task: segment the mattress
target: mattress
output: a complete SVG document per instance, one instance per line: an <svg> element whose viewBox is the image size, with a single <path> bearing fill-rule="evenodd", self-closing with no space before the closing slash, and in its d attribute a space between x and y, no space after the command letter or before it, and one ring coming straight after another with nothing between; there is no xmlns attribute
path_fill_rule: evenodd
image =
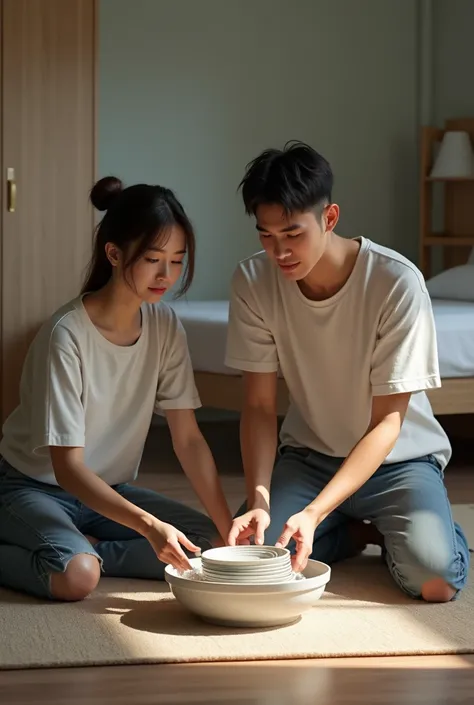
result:
<svg viewBox="0 0 474 705"><path fill-rule="evenodd" d="M229 368L224 365L229 309L229 301L177 301L170 303L180 319L186 332L193 367L195 371L217 373L231 375L240 375L239 371Z"/></svg>
<svg viewBox="0 0 474 705"><path fill-rule="evenodd" d="M217 373L231 375L239 375L238 371L229 368L224 365L229 306L229 301L179 301L171 303L182 323L186 332L194 371ZM474 303L445 300L433 300L433 307L437 336L440 371L443 378L464 377L474 377Z"/></svg>
<svg viewBox="0 0 474 705"><path fill-rule="evenodd" d="M474 303L448 300L433 300L433 309L437 334L438 352L440 371L442 378L474 377Z"/></svg>

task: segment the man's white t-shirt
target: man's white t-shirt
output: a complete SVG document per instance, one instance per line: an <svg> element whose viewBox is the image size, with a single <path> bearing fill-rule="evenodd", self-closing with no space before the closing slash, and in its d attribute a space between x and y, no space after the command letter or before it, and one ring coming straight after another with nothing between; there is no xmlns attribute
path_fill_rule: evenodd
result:
<svg viewBox="0 0 474 705"><path fill-rule="evenodd" d="M140 337L135 344L127 347L114 344L106 339L92 323L82 303L81 296L63 307L43 325L30 347L22 374L20 404L4 424L0 453L13 467L28 476L45 483L57 485L50 457L49 446L83 447L85 465L110 485L133 480L136 476L153 413L162 413L170 409L194 409L200 406L184 330L173 310L166 304L142 304L142 329Z"/></svg>
<svg viewBox="0 0 474 705"><path fill-rule="evenodd" d="M366 432L371 416L372 397L407 392L412 394L400 435L386 462L401 462L433 454L444 468L451 457L451 448L447 436L434 416L425 390L441 387L438 361L436 333L430 298L421 273L409 260L391 250L360 237L361 245L354 269L344 286L331 298L321 301L312 301L305 297L295 281L288 281L263 252L242 261L233 275L226 357L226 366L249 372L281 372L289 389L290 405L282 426L280 438L282 445L306 447L330 456L345 458Z"/></svg>

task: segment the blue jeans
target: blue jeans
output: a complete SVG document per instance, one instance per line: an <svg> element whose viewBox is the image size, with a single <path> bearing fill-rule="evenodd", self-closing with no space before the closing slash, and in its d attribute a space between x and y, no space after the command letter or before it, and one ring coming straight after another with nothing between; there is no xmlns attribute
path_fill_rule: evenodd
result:
<svg viewBox="0 0 474 705"><path fill-rule="evenodd" d="M441 577L459 593L467 581L470 560L468 544L462 530L453 520L441 469L435 458L429 456L406 462L382 465L366 483L318 526L315 534L311 558L330 564L354 556L354 546L349 525L352 520L370 520L384 537L384 556L390 573L400 588L413 598L420 598L422 585L430 579ZM265 542L272 545L277 541L288 518L303 509L314 500L334 475L342 462L342 458L332 458L310 450L287 447L282 449L273 473L270 494L271 523L265 535ZM243 506L238 513L245 511Z"/></svg>
<svg viewBox="0 0 474 705"><path fill-rule="evenodd" d="M36 481L20 473L0 457L0 586L29 593L40 598L51 598L50 577L54 572L64 572L71 558L78 554L88 554L98 557L104 576L164 580L164 565L158 559L149 542L136 532L104 517L86 507L74 497L60 488ZM212 521L205 515L184 505L164 497L153 491L127 484L121 484L114 487L123 497L159 519L176 527L203 550L211 547L217 531ZM83 534L94 536L100 542L93 547Z"/></svg>

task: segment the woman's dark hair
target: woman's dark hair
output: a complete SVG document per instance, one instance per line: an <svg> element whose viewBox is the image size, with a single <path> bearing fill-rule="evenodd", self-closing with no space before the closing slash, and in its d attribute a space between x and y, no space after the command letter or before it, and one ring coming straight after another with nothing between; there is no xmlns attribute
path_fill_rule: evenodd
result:
<svg viewBox="0 0 474 705"><path fill-rule="evenodd" d="M96 291L106 285L112 274L112 266L106 255L105 247L108 242L115 244L125 254L124 269L129 270L152 246L165 246L172 226L179 226L185 234L186 246L186 264L180 288L176 296L183 295L189 288L193 279L195 263L195 237L193 227L182 206L170 189L155 185L139 184L124 188L121 179L110 176L99 180L91 190L90 199L95 208L106 213L96 230L93 255L89 265L81 293ZM130 245L137 243L137 247L131 251Z"/></svg>
<svg viewBox="0 0 474 705"><path fill-rule="evenodd" d="M267 149L247 165L245 175L238 187L242 189L242 196L247 214L254 214L259 205L268 204L277 204L282 206L287 214L299 211L320 210L331 201L333 182L333 173L328 161L306 143L296 142L287 142L283 150Z"/></svg>

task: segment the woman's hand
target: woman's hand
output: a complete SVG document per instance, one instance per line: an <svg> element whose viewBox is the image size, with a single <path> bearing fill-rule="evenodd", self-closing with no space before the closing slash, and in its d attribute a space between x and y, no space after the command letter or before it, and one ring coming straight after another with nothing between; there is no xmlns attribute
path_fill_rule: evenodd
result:
<svg viewBox="0 0 474 705"><path fill-rule="evenodd" d="M178 570L188 570L192 568L188 558L184 552L181 546L183 546L191 552L196 553L200 551L199 547L194 544L181 532L171 525L154 519L149 527L143 535L151 544L159 560L166 564L170 564Z"/></svg>
<svg viewBox="0 0 474 705"><path fill-rule="evenodd" d="M279 547L286 547L292 538L296 544L296 551L292 558L292 564L294 572L301 572L306 567L308 559L312 552L314 538L314 534L319 523L317 516L309 510L306 509L290 517L286 523L279 539L275 545Z"/></svg>
<svg viewBox="0 0 474 705"><path fill-rule="evenodd" d="M228 536L228 544L232 546L245 544L249 544L250 537L255 536L255 544L260 545L264 544L264 533L270 524L270 515L265 509L253 509L240 516L235 518Z"/></svg>

